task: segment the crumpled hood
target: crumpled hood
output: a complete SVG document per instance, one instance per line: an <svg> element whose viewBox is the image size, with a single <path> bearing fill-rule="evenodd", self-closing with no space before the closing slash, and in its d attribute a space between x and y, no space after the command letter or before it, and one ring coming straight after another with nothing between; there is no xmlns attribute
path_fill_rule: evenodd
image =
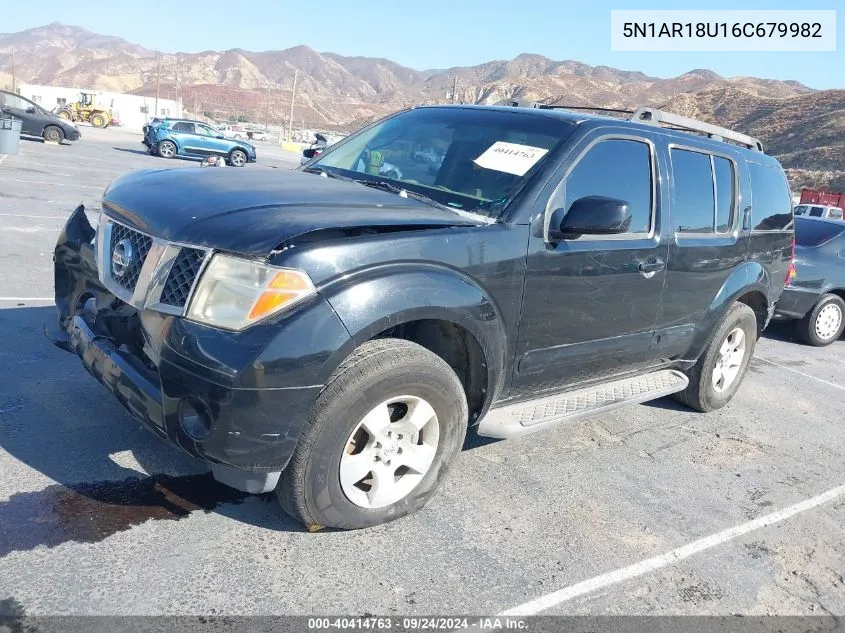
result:
<svg viewBox="0 0 845 633"><path fill-rule="evenodd" d="M177 168L131 172L114 181L104 193L102 204L104 213L149 234L169 240L247 254L266 255L283 241L319 229L336 228L401 226L474 226L483 222L388 192L300 171L247 168Z"/></svg>

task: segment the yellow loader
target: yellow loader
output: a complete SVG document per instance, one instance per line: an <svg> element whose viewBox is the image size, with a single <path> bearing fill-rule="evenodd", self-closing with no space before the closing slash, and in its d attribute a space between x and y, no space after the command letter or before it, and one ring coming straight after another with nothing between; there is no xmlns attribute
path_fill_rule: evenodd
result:
<svg viewBox="0 0 845 633"><path fill-rule="evenodd" d="M98 105L96 102L94 93L79 92L79 101L66 104L60 107L57 112L59 117L75 122L89 122L93 127L102 128L108 127L112 120L112 113L110 108Z"/></svg>

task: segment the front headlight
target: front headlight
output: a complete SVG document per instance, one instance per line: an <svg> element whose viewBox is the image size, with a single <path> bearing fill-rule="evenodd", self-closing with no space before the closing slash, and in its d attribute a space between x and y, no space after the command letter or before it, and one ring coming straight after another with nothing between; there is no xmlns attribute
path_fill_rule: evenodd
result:
<svg viewBox="0 0 845 633"><path fill-rule="evenodd" d="M233 330L241 330L256 322L291 306L316 292L312 282L306 273L298 270L275 267L249 260L221 254L215 254L203 273L187 312L187 318L210 325Z"/></svg>

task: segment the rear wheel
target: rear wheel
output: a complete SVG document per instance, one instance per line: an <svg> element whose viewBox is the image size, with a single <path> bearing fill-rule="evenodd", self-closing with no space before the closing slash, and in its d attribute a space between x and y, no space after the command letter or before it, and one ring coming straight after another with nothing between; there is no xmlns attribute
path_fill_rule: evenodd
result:
<svg viewBox="0 0 845 633"><path fill-rule="evenodd" d="M64 138L64 134L60 128L56 126L47 126L44 130L42 135L45 141L50 142L61 143Z"/></svg>
<svg viewBox="0 0 845 633"><path fill-rule="evenodd" d="M696 410L707 412L720 408L728 404L737 391L744 377L757 340L757 316L747 304L735 303L716 327L711 341L698 361L687 373L689 384L686 389L674 395L677 400Z"/></svg>
<svg viewBox="0 0 845 633"><path fill-rule="evenodd" d="M247 156L245 152L239 149L235 149L230 153L229 157L229 161L230 165L237 167L243 167L247 162Z"/></svg>
<svg viewBox="0 0 845 633"><path fill-rule="evenodd" d="M163 158L172 158L176 156L177 152L177 148L173 142L168 140L164 140L159 143L157 150L159 156Z"/></svg>
<svg viewBox="0 0 845 633"><path fill-rule="evenodd" d="M827 346L838 340L845 328L845 301L839 296L832 294L824 294L804 318L797 322L798 333L802 340L810 345L820 347Z"/></svg>
<svg viewBox="0 0 845 633"><path fill-rule="evenodd" d="M362 344L336 371L312 408L291 461L283 473L277 489L280 504L286 512L312 529L321 526L348 529L363 528L391 521L421 509L432 495L460 449L466 432L468 414L465 394L456 374L443 359L415 343L397 339L379 339Z"/></svg>

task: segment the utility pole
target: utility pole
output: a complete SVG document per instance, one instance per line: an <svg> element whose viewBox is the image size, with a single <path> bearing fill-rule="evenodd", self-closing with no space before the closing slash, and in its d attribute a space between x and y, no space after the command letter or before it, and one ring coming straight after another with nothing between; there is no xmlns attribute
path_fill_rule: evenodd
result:
<svg viewBox="0 0 845 633"><path fill-rule="evenodd" d="M267 99L265 119L265 130L269 130L269 122L270 100L270 92L271 86L268 81L267 90Z"/></svg>
<svg viewBox="0 0 845 633"><path fill-rule="evenodd" d="M292 94L291 96L290 113L289 121L288 140L290 141L292 138L292 129L294 113L294 102L296 90L297 78L298 74L298 70L295 71Z"/></svg>
<svg viewBox="0 0 845 633"><path fill-rule="evenodd" d="M12 64L11 69L12 67L12 92L17 94L16 85L16 75L15 58L15 54L13 49L11 55Z"/></svg>
<svg viewBox="0 0 845 633"><path fill-rule="evenodd" d="M452 99L451 102L452 104L456 103L457 80L457 74L455 73L453 77Z"/></svg>
<svg viewBox="0 0 845 633"><path fill-rule="evenodd" d="M155 103L153 116L156 117L158 116L158 105L160 85L161 65L161 58L157 56L157 67L156 82Z"/></svg>
<svg viewBox="0 0 845 633"><path fill-rule="evenodd" d="M198 109L198 95L195 88L194 93L194 116L198 118L199 120L200 116Z"/></svg>

